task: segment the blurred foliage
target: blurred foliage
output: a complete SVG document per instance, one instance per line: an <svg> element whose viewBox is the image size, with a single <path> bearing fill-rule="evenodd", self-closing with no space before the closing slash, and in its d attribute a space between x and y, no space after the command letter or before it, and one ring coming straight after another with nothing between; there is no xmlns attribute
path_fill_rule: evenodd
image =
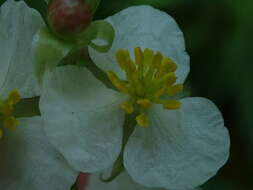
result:
<svg viewBox="0 0 253 190"><path fill-rule="evenodd" d="M204 189L211 190L215 189L222 190L239 190L252 189L253 185L253 116L253 97L253 86L251 82L253 78L253 55L252 51L253 33L253 0L187 0L102 0L99 8L95 16L96 19L102 19L115 13L127 7L134 5L148 4L161 9L175 18L185 35L187 50L191 57L191 72L188 78L188 84L191 86L192 96L202 96L210 99L216 103L224 115L226 125L230 131L231 139L231 155L229 161L214 178L204 185ZM26 0L29 6L38 9L45 19L46 11L46 6L43 0ZM4 1L0 0L0 4Z"/></svg>

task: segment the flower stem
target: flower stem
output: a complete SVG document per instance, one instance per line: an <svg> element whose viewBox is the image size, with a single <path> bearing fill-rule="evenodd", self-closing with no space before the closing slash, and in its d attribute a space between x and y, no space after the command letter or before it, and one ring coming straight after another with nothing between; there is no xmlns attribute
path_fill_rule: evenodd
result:
<svg viewBox="0 0 253 190"><path fill-rule="evenodd" d="M124 153L125 147L127 143L129 138L133 132L135 128L136 124L136 120L135 119L136 115L134 114L130 114L132 115L126 115L125 117L125 121L123 127L123 136L121 153L119 155L115 163L114 164L110 177L106 179L105 180L101 174L100 179L100 180L107 183L112 181L122 173L125 169L123 162L124 162Z"/></svg>

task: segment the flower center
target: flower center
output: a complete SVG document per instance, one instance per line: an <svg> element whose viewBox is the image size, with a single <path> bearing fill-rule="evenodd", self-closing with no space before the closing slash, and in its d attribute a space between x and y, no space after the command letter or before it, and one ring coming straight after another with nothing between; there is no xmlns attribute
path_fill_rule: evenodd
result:
<svg viewBox="0 0 253 190"><path fill-rule="evenodd" d="M175 72L177 69L177 65L169 58L163 55L159 52L155 52L149 49L142 50L138 46L135 50L135 61L132 60L128 51L126 50L118 50L116 54L117 61L120 67L126 74L126 81L119 78L114 72L110 71L106 72L108 77L112 83L119 91L128 95L129 99L121 104L121 108L129 114L136 112L137 114L136 120L138 125L146 128L149 124L149 120L147 115L147 111L151 106L153 104L162 104L165 109L180 109L181 103L173 97L184 89L182 84L175 84L177 79Z"/></svg>
<svg viewBox="0 0 253 190"><path fill-rule="evenodd" d="M11 130L15 130L19 123L17 119L15 118L13 114L14 112L14 106L20 101L21 97L19 93L19 92L15 89L11 91L6 99L0 99L0 140L3 136L3 131L2 127L7 128Z"/></svg>

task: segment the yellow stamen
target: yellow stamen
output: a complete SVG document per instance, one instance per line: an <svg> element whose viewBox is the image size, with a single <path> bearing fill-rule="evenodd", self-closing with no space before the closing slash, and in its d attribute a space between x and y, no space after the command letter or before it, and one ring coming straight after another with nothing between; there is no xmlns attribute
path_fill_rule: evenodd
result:
<svg viewBox="0 0 253 190"><path fill-rule="evenodd" d="M151 50L147 48L146 48L143 53L144 57L145 66L150 66L153 60L154 56L154 52Z"/></svg>
<svg viewBox="0 0 253 190"><path fill-rule="evenodd" d="M0 129L0 141L3 137L3 130Z"/></svg>
<svg viewBox="0 0 253 190"><path fill-rule="evenodd" d="M136 68L130 57L129 52L124 50L120 50L116 52L116 56L118 63L123 70L127 72L132 72L136 71Z"/></svg>
<svg viewBox="0 0 253 190"><path fill-rule="evenodd" d="M145 79L148 81L146 82L150 82L150 80L152 80L154 76L156 70L159 69L162 59L162 56L160 52L157 52L154 57L153 59L152 66L150 66L148 71L145 77Z"/></svg>
<svg viewBox="0 0 253 190"><path fill-rule="evenodd" d="M14 104L16 104L20 101L21 97L18 91L16 90L18 89L15 89L9 93L8 97L8 101L10 101Z"/></svg>
<svg viewBox="0 0 253 190"><path fill-rule="evenodd" d="M180 101L176 100L167 100L163 105L164 108L167 109L171 110L178 109L181 107L182 103Z"/></svg>
<svg viewBox="0 0 253 190"><path fill-rule="evenodd" d="M173 60L165 56L162 56L160 52L155 52L150 49L146 49L143 51L138 47L134 49L135 56L135 60L133 61L130 56L129 52L125 50L117 50L116 56L118 63L121 69L125 71L126 75L126 81L122 80L114 73L110 71L107 74L113 85L120 91L127 94L129 96L129 100L121 104L120 106L126 113L131 114L135 112L137 115L136 120L139 126L147 127L149 123L148 118L146 110L150 108L152 104L162 104L165 109L179 109L182 103L172 97L183 90L183 85L175 84L177 79L176 75L177 65L173 61ZM166 98L170 98L170 100L166 100Z"/></svg>
<svg viewBox="0 0 253 190"><path fill-rule="evenodd" d="M130 114L134 112L134 108L132 102L128 101L125 102L120 105L121 108L129 114Z"/></svg>
<svg viewBox="0 0 253 190"><path fill-rule="evenodd" d="M177 66L171 59L167 57L163 57L162 64L163 68L167 71L165 72L175 72L177 70Z"/></svg>
<svg viewBox="0 0 253 190"><path fill-rule="evenodd" d="M143 62L143 58L144 60L143 55L141 48L137 47L136 49L135 47L135 61L136 65L141 65Z"/></svg>
<svg viewBox="0 0 253 190"><path fill-rule="evenodd" d="M183 91L183 84L178 84L176 85L175 85L167 89L168 95L173 96L174 96L179 93Z"/></svg>
<svg viewBox="0 0 253 190"><path fill-rule="evenodd" d="M142 108L146 109L150 107L152 103L151 102L149 99L139 99L137 102L137 104L141 105Z"/></svg>
<svg viewBox="0 0 253 190"><path fill-rule="evenodd" d="M13 106L12 102L6 101L0 106L0 114L1 112L4 116L8 116L12 114L13 112Z"/></svg>
<svg viewBox="0 0 253 190"><path fill-rule="evenodd" d="M19 125L19 121L16 119L14 119L16 118L12 116L7 118L6 118L3 123L3 125L6 129L7 128L11 130L15 130L18 125Z"/></svg>
<svg viewBox="0 0 253 190"><path fill-rule="evenodd" d="M6 99L2 100L0 100L0 118L1 126L2 126L11 130L15 130L18 125L19 125L19 121L13 116L15 105L16 104L21 100L21 97L19 93L15 88L14 90L10 92ZM3 135L3 131L1 128L0 130L0 139L1 139Z"/></svg>
<svg viewBox="0 0 253 190"><path fill-rule="evenodd" d="M166 76L165 74L166 78L166 84L167 86L171 86L172 85L176 82L177 78L175 74L176 73L168 73Z"/></svg>
<svg viewBox="0 0 253 190"><path fill-rule="evenodd" d="M108 77L114 86L120 91L124 93L128 93L129 91L127 87L127 84L123 81L119 79L117 75L113 72L112 71L108 71L107 74Z"/></svg>
<svg viewBox="0 0 253 190"><path fill-rule="evenodd" d="M137 124L142 127L148 127L149 123L149 120L146 114L143 113L139 115L136 117Z"/></svg>

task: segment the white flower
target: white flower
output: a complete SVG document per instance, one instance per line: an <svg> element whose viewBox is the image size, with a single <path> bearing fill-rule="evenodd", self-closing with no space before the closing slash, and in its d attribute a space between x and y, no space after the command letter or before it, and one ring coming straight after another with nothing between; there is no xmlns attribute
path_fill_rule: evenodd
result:
<svg viewBox="0 0 253 190"><path fill-rule="evenodd" d="M47 73L45 78L43 91L40 103L41 111L46 124L45 129L51 141L60 151L74 168L86 172L96 172L107 168L113 164L119 155L122 147L123 127L125 112L136 112L140 115L136 119L138 124L131 135L124 149L124 167L135 182L148 187L155 187L180 190L194 188L202 184L215 175L218 170L227 161L229 153L229 136L224 124L221 113L211 101L203 98L185 98L178 100L172 95L172 101L164 101L160 99L155 99L156 95L162 92L154 90L161 84L166 86L164 82L143 80L141 84L135 81L135 76L143 77L130 60L127 51L118 51L116 61L115 56L118 49L128 49L134 59L133 54L135 47L148 48L159 52L156 57L160 66L161 60L170 67L162 67L163 71L170 71L170 75L161 71L161 77L165 77L165 81L171 83L166 89L172 94L182 90L182 85L175 87L175 74L177 78L177 84L183 83L189 72L189 58L185 50L183 35L173 18L162 12L149 6L138 6L129 8L107 19L113 25L116 32L115 41L111 50L107 53L98 53L90 48L90 55L94 62L104 71L109 71L109 77L114 85L118 88L120 92L108 88L98 80L86 69L82 69L71 66L63 67ZM147 49L144 53L138 48L136 48L136 63L144 64L146 68L159 70L147 63L154 59L153 52ZM122 68L127 71L131 86L115 76L115 72L122 79L126 79ZM152 88L152 94L145 93ZM144 61L140 61L144 55ZM116 63L120 62L121 67Z"/></svg>
<svg viewBox="0 0 253 190"><path fill-rule="evenodd" d="M16 2L12 0L7 0L0 8L0 75L0 129L2 136L0 140L0 189L9 190L60 190L70 188L74 182L77 174L67 163L63 156L50 145L43 130L43 122L41 117L37 116L29 118L21 118L15 119L13 116L9 117L12 112L13 105L19 101L19 92L22 98L30 98L39 95L36 85L36 81L33 72L31 46L32 40L34 35L40 27L44 25L41 17L38 12L30 8L22 1ZM16 127L16 131L11 129Z"/></svg>

